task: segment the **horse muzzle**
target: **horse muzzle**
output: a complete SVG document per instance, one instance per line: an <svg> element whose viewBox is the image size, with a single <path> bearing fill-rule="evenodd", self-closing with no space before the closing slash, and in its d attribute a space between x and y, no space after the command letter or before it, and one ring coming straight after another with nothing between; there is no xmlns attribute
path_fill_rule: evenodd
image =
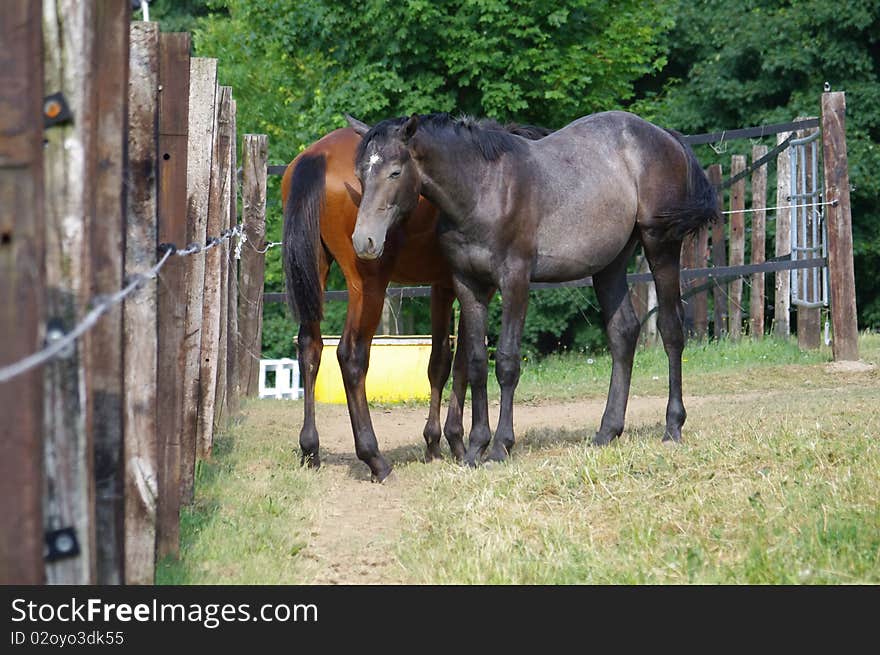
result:
<svg viewBox="0 0 880 655"><path fill-rule="evenodd" d="M352 236L352 242L355 253L359 259L370 261L378 259L382 254L384 250L384 235L380 238L377 236L370 236L356 230Z"/></svg>

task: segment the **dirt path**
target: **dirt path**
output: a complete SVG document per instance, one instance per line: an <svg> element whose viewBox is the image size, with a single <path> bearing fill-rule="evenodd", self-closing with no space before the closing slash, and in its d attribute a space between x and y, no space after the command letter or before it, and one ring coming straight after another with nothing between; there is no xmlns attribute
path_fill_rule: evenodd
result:
<svg viewBox="0 0 880 655"><path fill-rule="evenodd" d="M396 407L392 409L373 409L372 419L382 450L397 467L391 483L379 485L369 483L369 471L355 456L347 408L343 405L318 405L317 412L323 464L321 473L326 489L319 501L316 524L304 555L310 560L305 581L320 584L390 584L406 582L405 573L397 564L394 548L409 495L417 490L417 484L400 465L405 462L419 461L423 456L423 441L420 435L427 413L427 408ZM515 414L515 428L523 446L528 446L528 431L537 428L584 428L585 434L597 427L604 409L604 398L569 402L518 405ZM664 422L666 398L631 396L627 413L627 426L631 429ZM690 410L714 399L713 397L686 397L685 402ZM492 419L497 420L497 404L489 408ZM470 416L466 410L464 426L470 426Z"/></svg>

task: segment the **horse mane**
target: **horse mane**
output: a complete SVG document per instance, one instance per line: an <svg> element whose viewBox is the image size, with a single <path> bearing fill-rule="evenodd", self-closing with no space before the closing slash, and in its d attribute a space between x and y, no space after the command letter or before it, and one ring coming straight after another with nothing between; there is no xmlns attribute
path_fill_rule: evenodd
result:
<svg viewBox="0 0 880 655"><path fill-rule="evenodd" d="M500 158L502 154L509 152L519 152L522 148L522 142L514 137L521 137L531 140L539 140L553 131L539 126L510 123L503 125L492 119L478 119L464 114L458 118L453 118L447 113L419 114L419 129L425 129L433 133L450 131L476 149L486 161L494 161ZM375 138L387 138L393 130L397 130L407 121L408 116L382 120L370 129L358 146L356 157L360 161L370 142Z"/></svg>

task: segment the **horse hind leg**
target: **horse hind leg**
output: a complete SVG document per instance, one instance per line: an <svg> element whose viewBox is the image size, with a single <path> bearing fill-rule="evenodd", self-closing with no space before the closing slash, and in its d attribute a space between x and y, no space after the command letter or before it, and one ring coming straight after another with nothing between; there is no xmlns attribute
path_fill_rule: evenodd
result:
<svg viewBox="0 0 880 655"><path fill-rule="evenodd" d="M304 420L299 436L299 440L301 451L301 464L317 469L320 465L319 448L319 438L315 418L315 383L319 369L323 346L319 322L315 321L301 323L298 339L298 356L300 373L304 394Z"/></svg>
<svg viewBox="0 0 880 655"><path fill-rule="evenodd" d="M681 433L686 417L682 396L682 354L685 342L679 278L681 241L661 241L649 235L643 235L644 248L656 285L658 301L658 327L661 333L669 364L669 393L666 416L666 427L663 441L681 441Z"/></svg>
<svg viewBox="0 0 880 655"><path fill-rule="evenodd" d="M612 371L606 406L599 429L592 442L597 445L605 445L620 435L623 431L630 387L634 356L640 331L640 324L633 307L626 280L626 264L632 249L628 248L611 266L593 276L594 286L601 307L612 357Z"/></svg>
<svg viewBox="0 0 880 655"><path fill-rule="evenodd" d="M458 328L458 335L452 368L452 384L447 415L443 431L448 442L454 459L458 462L463 462L465 455L463 417L464 402L467 388L468 362L466 339L466 324L464 313L460 314Z"/></svg>

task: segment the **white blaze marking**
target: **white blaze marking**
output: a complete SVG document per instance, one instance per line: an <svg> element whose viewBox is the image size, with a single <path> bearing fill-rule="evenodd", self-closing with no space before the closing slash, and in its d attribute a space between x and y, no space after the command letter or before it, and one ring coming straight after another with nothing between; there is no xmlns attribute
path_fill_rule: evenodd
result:
<svg viewBox="0 0 880 655"><path fill-rule="evenodd" d="M381 162L381 158L378 154L374 152L370 157L368 163L368 172L371 172L373 166Z"/></svg>

